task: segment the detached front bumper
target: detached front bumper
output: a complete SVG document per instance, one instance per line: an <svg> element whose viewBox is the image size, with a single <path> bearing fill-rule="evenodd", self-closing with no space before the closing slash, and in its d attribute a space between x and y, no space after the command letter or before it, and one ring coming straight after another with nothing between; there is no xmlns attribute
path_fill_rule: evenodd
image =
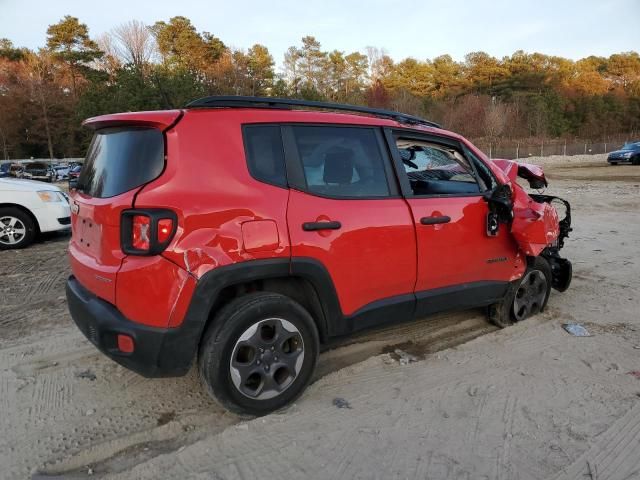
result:
<svg viewBox="0 0 640 480"><path fill-rule="evenodd" d="M156 328L143 325L130 321L113 305L97 297L79 283L74 276L69 276L66 287L66 293L69 310L74 321L83 334L103 353L121 365L146 377L168 377L185 375L189 369L196 352L197 345L194 341L193 330L187 327L177 328ZM133 339L134 349L129 354L118 349L117 334L126 335Z"/></svg>

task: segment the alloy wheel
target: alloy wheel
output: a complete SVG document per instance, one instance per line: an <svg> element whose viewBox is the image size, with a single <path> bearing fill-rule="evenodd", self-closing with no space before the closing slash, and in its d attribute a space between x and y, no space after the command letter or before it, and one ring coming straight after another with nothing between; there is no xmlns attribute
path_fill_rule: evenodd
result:
<svg viewBox="0 0 640 480"><path fill-rule="evenodd" d="M238 339L232 352L230 364L230 372L232 381L237 390L247 397L258 400L264 400L276 397L288 388L294 381L302 369L304 358L304 344L301 333L292 323L280 318L270 318L258 322L249 327Z"/></svg>
<svg viewBox="0 0 640 480"><path fill-rule="evenodd" d="M547 280L544 274L538 270L531 270L524 278L517 289L513 304L513 311L515 319L519 321L536 314L540 312L543 307L548 288L547 284Z"/></svg>
<svg viewBox="0 0 640 480"><path fill-rule="evenodd" d="M0 218L0 243L7 245L15 245L22 241L26 234L26 227L20 219L12 216L5 216Z"/></svg>

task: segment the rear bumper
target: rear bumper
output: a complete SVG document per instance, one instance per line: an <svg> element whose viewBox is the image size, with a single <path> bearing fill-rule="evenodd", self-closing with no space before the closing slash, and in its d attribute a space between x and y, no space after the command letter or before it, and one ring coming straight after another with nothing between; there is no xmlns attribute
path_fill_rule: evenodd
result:
<svg viewBox="0 0 640 480"><path fill-rule="evenodd" d="M167 377L185 375L189 369L197 349L197 333L187 325L177 328L154 328L130 321L113 305L97 297L79 283L73 275L67 280L66 291L68 307L75 323L85 336L103 353L121 365L146 377ZM117 334L126 334L134 340L134 351L130 353L121 352L117 346Z"/></svg>

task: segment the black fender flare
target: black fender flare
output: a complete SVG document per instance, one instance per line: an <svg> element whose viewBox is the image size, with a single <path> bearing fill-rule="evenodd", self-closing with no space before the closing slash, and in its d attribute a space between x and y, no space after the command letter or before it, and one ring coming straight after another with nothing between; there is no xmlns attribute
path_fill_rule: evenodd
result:
<svg viewBox="0 0 640 480"><path fill-rule="evenodd" d="M172 353L171 358L159 357L158 362L161 369L164 362L173 369L188 371L196 353L213 307L221 292L225 287L257 280L292 277L299 277L308 281L316 291L324 318L318 320L321 338L332 335L336 319L343 318L337 294L329 273L322 263L314 259L305 257L295 257L246 261L213 269L202 276L197 283L189 306L182 324L174 329L174 334L166 335L162 347Z"/></svg>

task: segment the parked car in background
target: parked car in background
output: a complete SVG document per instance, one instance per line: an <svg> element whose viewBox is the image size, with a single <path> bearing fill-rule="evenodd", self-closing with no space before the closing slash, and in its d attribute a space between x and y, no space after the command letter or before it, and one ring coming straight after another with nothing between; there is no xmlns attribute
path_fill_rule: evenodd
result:
<svg viewBox="0 0 640 480"><path fill-rule="evenodd" d="M55 173L55 177L54 180L57 181L61 180L65 180L69 178L69 173L71 168L67 165L55 165L54 164L53 169Z"/></svg>
<svg viewBox="0 0 640 480"><path fill-rule="evenodd" d="M69 189L75 189L79 177L81 173L82 167L81 165L76 165L72 167L71 167L68 174L69 185Z"/></svg>
<svg viewBox="0 0 640 480"><path fill-rule="evenodd" d="M21 178L24 170L23 166L21 164L11 163L4 163L0 165L0 178L12 177L15 178Z"/></svg>
<svg viewBox="0 0 640 480"><path fill-rule="evenodd" d="M640 141L635 141L637 142L626 143L618 150L609 153L607 160L609 164L613 165L617 165L620 163L629 163L635 165L640 165Z"/></svg>
<svg viewBox="0 0 640 480"><path fill-rule="evenodd" d="M27 179L44 181L49 182L53 182L55 178L55 173L52 167L46 163L42 162L33 162L24 164L24 171L22 177Z"/></svg>
<svg viewBox="0 0 640 480"><path fill-rule="evenodd" d="M10 178L0 178L0 250L24 248L34 241L37 235L43 232L70 230L70 209L67 195L58 187L51 185L44 186L41 182Z"/></svg>
<svg viewBox="0 0 640 480"><path fill-rule="evenodd" d="M0 164L0 178L5 178L10 176L10 170L11 164L9 163L4 163Z"/></svg>
<svg viewBox="0 0 640 480"><path fill-rule="evenodd" d="M185 375L196 361L207 390L227 408L245 414L265 414L292 402L311 380L321 342L389 321L399 322L454 308L484 307L490 321L502 328L544 311L552 288L562 292L570 286L571 264L559 254L571 227L569 203L551 195L530 194L516 182L519 176L535 189L548 184L540 167L507 160L491 160L467 140L426 120L396 112L353 106L270 98L212 97L193 102L183 110L112 114L89 119L84 124L95 131L76 190L71 192L73 234L68 249L72 273L66 288L69 311L79 328L99 350L124 366L149 377Z"/></svg>

